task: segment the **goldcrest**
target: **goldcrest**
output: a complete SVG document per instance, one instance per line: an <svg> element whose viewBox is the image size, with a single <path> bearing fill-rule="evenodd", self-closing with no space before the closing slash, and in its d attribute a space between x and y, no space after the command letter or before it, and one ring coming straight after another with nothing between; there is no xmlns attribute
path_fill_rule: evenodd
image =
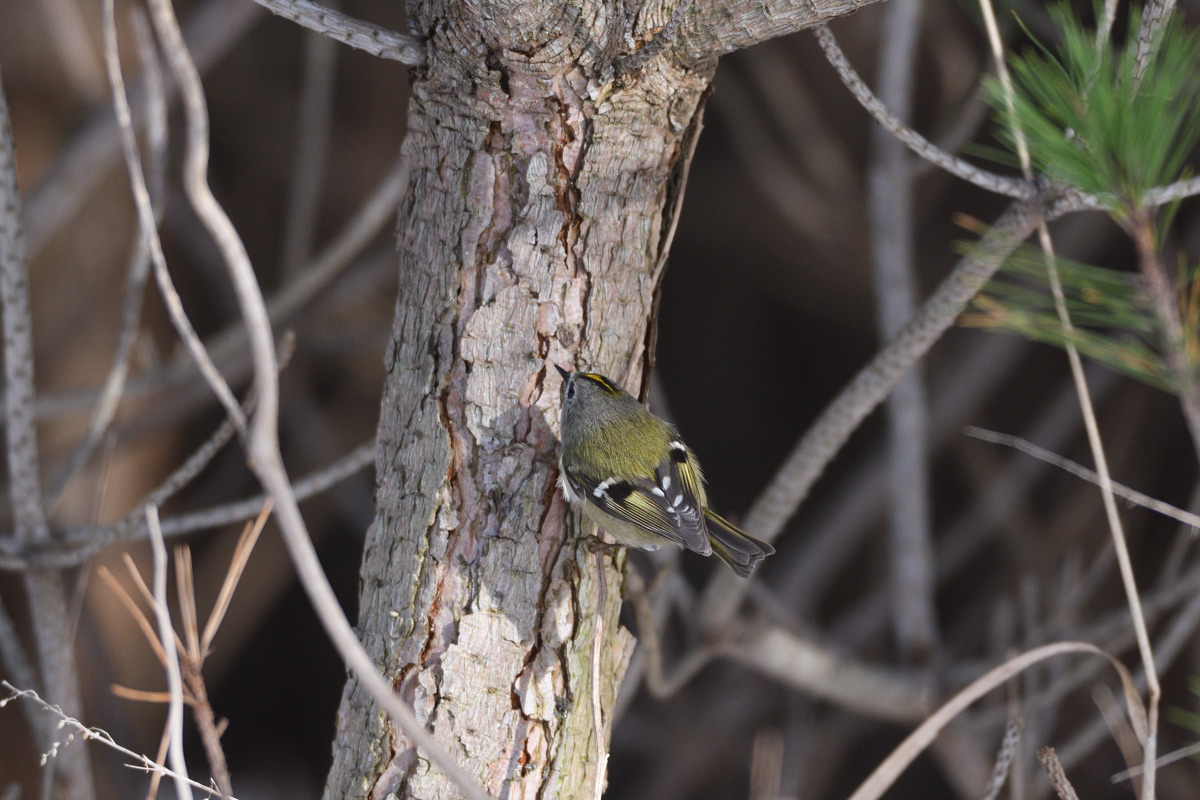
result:
<svg viewBox="0 0 1200 800"><path fill-rule="evenodd" d="M772 546L745 533L708 508L701 468L674 428L649 412L631 395L604 375L584 372L569 372L555 365L564 380L561 396L561 427L560 484L567 499L620 544L650 550L666 545L685 548L706 557L714 553L740 576L749 576L760 561L775 551Z"/></svg>

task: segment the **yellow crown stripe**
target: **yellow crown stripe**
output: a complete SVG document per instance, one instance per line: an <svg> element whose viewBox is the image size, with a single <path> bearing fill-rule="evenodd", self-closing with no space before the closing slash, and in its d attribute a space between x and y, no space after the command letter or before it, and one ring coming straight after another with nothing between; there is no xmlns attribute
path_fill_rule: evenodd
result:
<svg viewBox="0 0 1200 800"><path fill-rule="evenodd" d="M580 376L598 384L608 392L615 395L620 393L621 389L613 384L609 379L601 375L594 373L585 373Z"/></svg>

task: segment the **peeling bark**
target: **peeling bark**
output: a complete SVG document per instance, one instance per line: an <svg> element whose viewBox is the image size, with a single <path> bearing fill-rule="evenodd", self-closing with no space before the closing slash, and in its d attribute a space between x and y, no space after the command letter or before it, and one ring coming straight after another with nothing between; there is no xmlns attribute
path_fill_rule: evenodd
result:
<svg viewBox="0 0 1200 800"><path fill-rule="evenodd" d="M620 573L606 558L607 603L599 610L596 562L556 488L558 380L550 366L576 363L614 375L640 376L655 290L654 278L672 175L712 75L712 63L693 70L659 59L617 85L602 78L616 53L630 46L623 19L608 19L604 8L558 9L556 20L523 3L504 8L415 6L413 29L426 32L429 59L414 81L404 152L412 171L398 230L401 283L377 443L377 515L365 545L359 630L368 651L445 747L497 798L573 797L591 793L595 765L589 667L596 624L602 625L601 697L605 724L634 642L619 625ZM344 695L326 798L453 797L460 793L414 751L353 680ZM664 22L644 15L637 23L652 31Z"/></svg>

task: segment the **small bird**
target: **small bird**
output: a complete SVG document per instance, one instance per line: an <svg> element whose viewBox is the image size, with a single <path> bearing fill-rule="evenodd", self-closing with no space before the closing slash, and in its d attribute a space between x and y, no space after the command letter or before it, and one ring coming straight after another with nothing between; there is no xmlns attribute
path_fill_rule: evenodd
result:
<svg viewBox="0 0 1200 800"><path fill-rule="evenodd" d="M674 428L648 411L631 395L608 378L595 373L571 372L555 365L564 382L561 394L561 425L560 484L567 499L620 544L652 551L663 545L683 547L706 557L714 553L740 576L748 577L760 561L775 551L773 547L746 534L708 508L701 468Z"/></svg>

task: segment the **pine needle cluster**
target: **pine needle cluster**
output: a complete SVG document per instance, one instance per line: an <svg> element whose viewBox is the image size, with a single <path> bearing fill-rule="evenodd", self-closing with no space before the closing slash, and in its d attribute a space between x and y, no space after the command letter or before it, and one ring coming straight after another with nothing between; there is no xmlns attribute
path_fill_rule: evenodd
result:
<svg viewBox="0 0 1200 800"><path fill-rule="evenodd" d="M1178 179L1200 136L1200 33L1186 29L1174 13L1151 40L1151 47L1139 64L1140 13L1132 8L1124 46L1118 47L1109 38L1097 43L1095 32L1087 29L1065 3L1049 10L1061 38L1055 54L1040 42L1010 60L1014 84L1014 110L1010 116L998 80L988 83L988 96L1000 122L999 139L1015 151L1017 125L1024 134L1034 169L1044 176L1102 198L1118 219L1142 209L1146 191Z"/></svg>

